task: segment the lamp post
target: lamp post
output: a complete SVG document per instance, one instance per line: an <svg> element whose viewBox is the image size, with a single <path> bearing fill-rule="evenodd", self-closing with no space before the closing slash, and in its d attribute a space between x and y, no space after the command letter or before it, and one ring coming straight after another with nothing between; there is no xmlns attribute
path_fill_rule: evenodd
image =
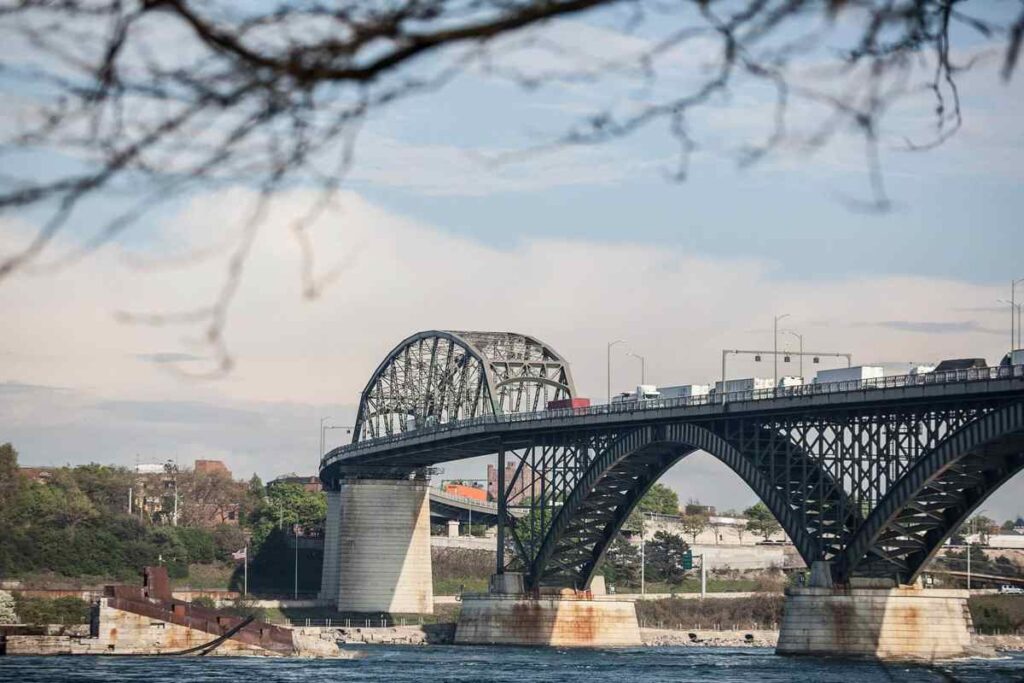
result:
<svg viewBox="0 0 1024 683"><path fill-rule="evenodd" d="M1024 302L1018 303L1012 300L998 299L997 303L1009 304L1011 308L1011 352L1021 347L1022 343L1021 330L1021 321L1024 316ZM1014 336L1014 312L1016 315L1016 339Z"/></svg>
<svg viewBox="0 0 1024 683"><path fill-rule="evenodd" d="M629 350L628 355L629 355L640 360L641 364L641 385L646 384L645 361L644 357ZM640 398L638 396L638 401Z"/></svg>
<svg viewBox="0 0 1024 683"><path fill-rule="evenodd" d="M791 330L781 330L785 334L789 334L797 338L799 342L799 370L802 382L804 378L803 369L803 335Z"/></svg>
<svg viewBox="0 0 1024 683"><path fill-rule="evenodd" d="M777 388L778 382L778 365L777 361L778 355L778 322L783 319L789 316L791 314L782 314L774 316L773 326L774 354L773 352L774 368L773 387Z"/></svg>
<svg viewBox="0 0 1024 683"><path fill-rule="evenodd" d="M1019 328L1019 319L1018 322L1018 333L1016 339L1016 345L1015 347L1014 330L1014 321L1013 317L1015 312L1016 306L1015 289L1018 284L1024 283L1024 278L1022 278L1011 281L1011 351L1018 347L1021 342Z"/></svg>
<svg viewBox="0 0 1024 683"><path fill-rule="evenodd" d="M970 535L969 533L966 540L967 544L967 590L971 590L971 542ZM973 531L976 525L976 518L987 510L982 509L976 512L971 518L969 524L969 531Z"/></svg>
<svg viewBox="0 0 1024 683"><path fill-rule="evenodd" d="M354 427L349 425L328 425L322 429L322 440L325 432L335 429L345 429L347 434L351 434L351 432ZM322 451L326 446L326 442L324 439L322 442ZM323 458L323 452L320 457Z"/></svg>
<svg viewBox="0 0 1024 683"><path fill-rule="evenodd" d="M610 382L611 366L611 350L613 346L621 343L625 343L625 340L619 339L607 343L607 370L606 374L607 390L607 403L610 404L611 400L610 394L611 394Z"/></svg>

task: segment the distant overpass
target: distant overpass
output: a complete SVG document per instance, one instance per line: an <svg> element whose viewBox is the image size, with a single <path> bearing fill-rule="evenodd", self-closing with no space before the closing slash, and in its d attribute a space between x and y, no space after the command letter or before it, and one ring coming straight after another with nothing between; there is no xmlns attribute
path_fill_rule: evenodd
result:
<svg viewBox="0 0 1024 683"><path fill-rule="evenodd" d="M496 525L498 521L498 503L485 501L467 497L453 495L437 489L430 489L430 514L432 521L453 520L483 524L490 526ZM509 509L509 514L513 516L521 516L527 513L527 510Z"/></svg>

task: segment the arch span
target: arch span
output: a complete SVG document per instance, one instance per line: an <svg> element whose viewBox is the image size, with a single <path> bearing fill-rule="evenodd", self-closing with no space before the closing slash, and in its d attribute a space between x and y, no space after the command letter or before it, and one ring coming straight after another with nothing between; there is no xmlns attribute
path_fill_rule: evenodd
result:
<svg viewBox="0 0 1024 683"><path fill-rule="evenodd" d="M362 392L352 442L393 435L421 427L500 413L543 410L550 400L573 398L576 394L568 363L550 346L533 337L511 332L454 331L429 330L413 334L394 347L374 371Z"/></svg>
<svg viewBox="0 0 1024 683"><path fill-rule="evenodd" d="M928 453L922 456L877 505L865 521L843 555L838 571L841 580L853 575L892 577L901 583L911 583L946 540L984 500L1024 467L1024 403L1019 402L1003 406L980 417L948 435Z"/></svg>
<svg viewBox="0 0 1024 683"><path fill-rule="evenodd" d="M842 498L842 492L820 467L803 468L804 476L796 481L781 473L793 470L776 466L772 459L758 459L743 451L741 444L720 434L721 424L684 423L643 427L621 434L602 452L596 455L562 504L544 535L540 548L532 558L526 558L528 583L580 587L588 585L612 541L643 495L668 469L696 450L706 451L732 469L771 510L806 562L831 557L836 551L822 525L822 520L808 517L808 509L853 509ZM778 458L807 457L782 435L766 433L760 436L778 444L772 451ZM832 499L821 506L804 504L808 495L820 495L827 490ZM851 529L846 530L833 536L847 538Z"/></svg>

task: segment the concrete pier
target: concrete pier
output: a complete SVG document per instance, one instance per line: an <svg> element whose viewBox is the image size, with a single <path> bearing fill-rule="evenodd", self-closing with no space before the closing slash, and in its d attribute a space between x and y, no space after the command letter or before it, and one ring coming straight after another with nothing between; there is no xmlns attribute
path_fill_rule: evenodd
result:
<svg viewBox="0 0 1024 683"><path fill-rule="evenodd" d="M878 659L932 661L966 656L979 653L972 643L973 626L967 603L968 591L911 588L878 588L805 587L788 589L783 619L776 652L782 655L846 656Z"/></svg>
<svg viewBox="0 0 1024 683"><path fill-rule="evenodd" d="M483 595L464 595L454 642L458 644L485 644L572 647L625 647L641 645L640 631L633 601L618 599L596 598L588 591L556 590L536 596L524 595L521 575L513 573L492 575L489 594Z"/></svg>
<svg viewBox="0 0 1024 683"><path fill-rule="evenodd" d="M326 521L324 570L320 597L335 603L341 612L433 613L428 484L423 480L354 479L342 482L338 491L328 492L328 516Z"/></svg>

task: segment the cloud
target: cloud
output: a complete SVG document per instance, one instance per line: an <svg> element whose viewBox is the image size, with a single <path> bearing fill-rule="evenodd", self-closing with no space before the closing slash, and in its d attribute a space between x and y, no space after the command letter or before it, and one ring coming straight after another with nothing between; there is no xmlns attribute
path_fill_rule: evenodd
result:
<svg viewBox="0 0 1024 683"><path fill-rule="evenodd" d="M209 360L206 357L193 354L174 352L157 352L159 353L139 354L136 357L142 360L158 364L173 363L177 363Z"/></svg>
<svg viewBox="0 0 1024 683"><path fill-rule="evenodd" d="M999 335L1004 334L1004 331L986 327L975 321L908 321L898 320L873 323L869 325L897 330L933 334L957 334L967 332L972 332Z"/></svg>

